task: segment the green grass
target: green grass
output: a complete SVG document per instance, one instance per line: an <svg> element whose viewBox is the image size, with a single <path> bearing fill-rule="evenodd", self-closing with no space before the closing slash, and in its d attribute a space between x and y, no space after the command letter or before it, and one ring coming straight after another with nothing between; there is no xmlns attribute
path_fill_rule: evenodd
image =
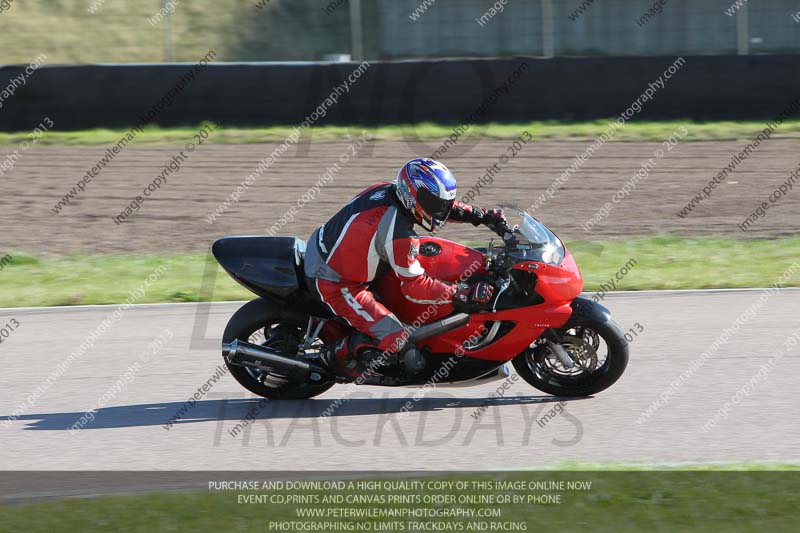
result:
<svg viewBox="0 0 800 533"><path fill-rule="evenodd" d="M107 0L11 0L7 6L4 0L4 9L0 14L0 49L3 53L3 63L28 64L37 54L46 54L48 63L143 63L169 61L165 39L170 35L175 61L195 62L211 48L219 54L214 61L270 61L309 60L330 52L347 52L350 48L347 6L336 10L329 16L323 13L325 5L316 0L269 1L243 0L221 2L213 0L198 0L171 2L174 8L169 25L162 21L151 24L150 20L163 4L160 0L123 2ZM89 11L93 4L98 8Z"/></svg>
<svg viewBox="0 0 800 533"><path fill-rule="evenodd" d="M377 524L405 524L404 529L382 529L386 531L416 531L411 522L454 526L460 524L462 529L435 529L451 531L468 531L469 522L525 523L527 531L607 531L611 532L672 531L728 532L733 531L796 531L796 497L800 484L797 472L746 471L722 472L669 470L656 471L600 472L596 471L463 474L439 475L417 478L396 478L391 481L467 481L467 489L390 490L382 487L372 490L299 490L227 491L184 493L162 493L47 502L16 506L0 507L0 519L5 531L30 533L56 531L72 532L119 531L279 531L269 522L296 521L308 524L312 519L298 518L295 508L376 510L381 509L423 509L441 511L449 509L484 510L499 509L500 518L331 518L315 519L348 523L356 531L379 531ZM325 496L416 494L423 496L465 496L469 498L491 495L512 498L510 503L480 503L473 500L459 503L412 503L408 504L326 503L311 504L239 503L239 496L251 495L315 496L320 500ZM495 489L476 486L472 482L592 482L586 490ZM560 504L528 503L527 497L537 495L560 495ZM307 531L341 531L337 529L312 528ZM298 531L294 526L283 531ZM253 480L264 481L254 474Z"/></svg>
<svg viewBox="0 0 800 533"><path fill-rule="evenodd" d="M13 259L0 273L0 307L42 306L123 303L130 293L140 287L157 268L163 267L163 273L152 282L144 295L134 303L181 302L208 300L248 299L253 295L236 283L220 269L212 270L218 274L213 294L205 298L201 298L201 289L206 263L206 254L189 254L170 256L144 255L74 255L58 258L46 259L10 252Z"/></svg>
<svg viewBox="0 0 800 533"><path fill-rule="evenodd" d="M567 243L574 254L584 276L585 291L596 290L602 283L606 283L631 259L637 261L617 284L616 290L737 288L770 286L778 280L790 266L797 262L800 269L800 238L784 238L768 240L749 240L717 237L687 238L662 236L609 242L579 242ZM800 270L780 285L787 286L800 286Z"/></svg>
<svg viewBox="0 0 800 533"><path fill-rule="evenodd" d="M594 291L611 278L631 259L637 261L617 284L616 290L760 287L772 285L796 261L800 262L800 238L787 238L771 240L744 240L725 238L684 238L663 236L600 243L577 241L568 244L584 274L586 291ZM122 303L157 267L164 265L165 271L136 303L237 300L251 299L253 295L238 285L219 269L212 294L201 291L207 256L203 254L190 254L171 256L142 255L130 256L109 255L69 256L58 258L38 258L10 251L13 259L0 270L0 307L10 307ZM785 286L800 286L800 271L781 284Z"/></svg>
<svg viewBox="0 0 800 533"><path fill-rule="evenodd" d="M766 127L762 121L725 122L653 121L632 121L620 128L612 139L618 141L662 141L682 126L690 132L682 139L689 141L720 140L749 140ZM467 136L460 138L461 144L471 137L482 136L489 138L510 139L518 137L522 131L528 131L536 141L551 140L592 140L600 137L612 118L584 122L544 121L514 124L496 123L472 126ZM393 140L410 138L443 141L452 133L454 125L425 123L410 125L391 125L375 127L351 126L319 126L310 128L310 139L334 141L360 135L364 129L376 138ZM243 144L282 141L294 130L294 124L258 128L237 128L220 126L209 138L208 142L214 144ZM43 145L109 145L118 141L128 130L93 129L81 131L50 131L37 142ZM150 126L137 135L135 144L185 143L202 126L166 128ZM774 137L800 137L800 120L790 120L781 125ZM0 145L16 145L28 139L28 132L0 133Z"/></svg>
<svg viewBox="0 0 800 533"><path fill-rule="evenodd" d="M9 51L3 56L6 63L27 64L39 54L45 54L49 63L156 62L165 60L164 41L165 24L150 25L149 20L161 6L161 2L118 2L100 0L94 14L87 11L96 0L55 0L24 2L17 0L1 14L3 30L0 34L0 49ZM230 34L240 16L246 12L253 12L250 5L222 5L211 0L196 0L192 2L182 2L172 19L175 59L179 61L196 61L211 48L215 48L222 56L239 41L240 36Z"/></svg>

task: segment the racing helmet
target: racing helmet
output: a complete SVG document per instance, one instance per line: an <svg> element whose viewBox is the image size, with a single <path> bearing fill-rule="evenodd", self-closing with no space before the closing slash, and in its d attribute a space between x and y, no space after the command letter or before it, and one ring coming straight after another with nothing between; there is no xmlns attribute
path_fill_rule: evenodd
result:
<svg viewBox="0 0 800 533"><path fill-rule="evenodd" d="M400 202L408 213L427 231L433 231L442 226L450 213L456 196L456 181L454 176L444 164L429 158L417 158L407 162L399 171L396 180L396 193Z"/></svg>

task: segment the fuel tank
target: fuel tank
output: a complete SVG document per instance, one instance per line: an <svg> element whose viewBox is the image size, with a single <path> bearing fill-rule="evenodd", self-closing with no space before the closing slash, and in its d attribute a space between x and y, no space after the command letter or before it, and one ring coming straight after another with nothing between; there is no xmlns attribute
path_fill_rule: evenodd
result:
<svg viewBox="0 0 800 533"><path fill-rule="evenodd" d="M485 272L485 257L481 252L458 243L437 237L420 237L419 262L429 275L438 279L454 282L464 281L474 273ZM375 292L383 303L397 315L400 320L406 323L429 323L453 313L452 305L433 305L429 303L411 301L401 294L400 279L390 270L376 281Z"/></svg>

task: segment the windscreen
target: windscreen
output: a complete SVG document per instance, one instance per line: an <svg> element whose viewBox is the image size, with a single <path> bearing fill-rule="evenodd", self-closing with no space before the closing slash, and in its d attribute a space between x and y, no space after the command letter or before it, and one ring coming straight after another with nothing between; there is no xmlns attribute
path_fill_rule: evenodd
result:
<svg viewBox="0 0 800 533"><path fill-rule="evenodd" d="M537 220L524 210L514 208L513 210L506 208L510 224L519 224L515 232L519 241L517 248L511 255L517 259L533 261L556 265L561 263L564 258L565 250L562 242L543 224Z"/></svg>

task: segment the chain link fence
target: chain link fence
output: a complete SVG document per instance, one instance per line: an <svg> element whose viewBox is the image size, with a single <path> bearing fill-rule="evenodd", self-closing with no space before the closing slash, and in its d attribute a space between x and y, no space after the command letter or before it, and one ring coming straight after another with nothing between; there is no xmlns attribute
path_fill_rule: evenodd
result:
<svg viewBox="0 0 800 533"><path fill-rule="evenodd" d="M43 52L51 63L113 63L190 62L212 48L219 52L218 61L291 61L405 59L456 57L674 55L800 53L800 5L794 0L521 0L142 0L131 2L115 0L0 0L0 64L25 64Z"/></svg>

